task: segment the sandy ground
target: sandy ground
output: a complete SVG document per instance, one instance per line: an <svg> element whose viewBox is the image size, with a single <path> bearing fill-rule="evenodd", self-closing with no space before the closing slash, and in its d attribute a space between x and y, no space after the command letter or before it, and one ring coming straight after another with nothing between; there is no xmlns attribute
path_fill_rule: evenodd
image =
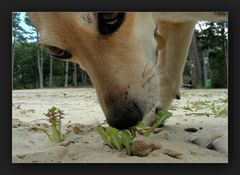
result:
<svg viewBox="0 0 240 175"><path fill-rule="evenodd" d="M182 90L182 96L181 100L175 100L170 110L173 114L172 118L168 119L162 131L156 134L151 134L149 138L161 145L161 148L152 152L146 157L128 156L124 150L120 152L112 149L105 145L100 137L95 130L95 126L105 122L105 118L97 101L95 90L92 88L53 89L33 90L13 90L13 102L12 109L13 113L12 132L12 162L15 163L79 163L228 163L228 155L200 147L188 141L189 137L193 133L183 130L187 128L205 129L217 126L222 126L227 125L227 117L217 117L214 115L200 115L204 112L211 114L211 110L205 107L203 103L208 104L216 104L227 98L227 90ZM64 142L59 143L51 142L43 132L36 130L36 128L42 128L49 129L49 124L43 113L53 106L63 110L66 118L62 120L63 126L63 131L68 130L72 131ZM170 149L182 154L176 158L163 153L162 149ZM187 104L191 107L190 110L186 108Z"/></svg>

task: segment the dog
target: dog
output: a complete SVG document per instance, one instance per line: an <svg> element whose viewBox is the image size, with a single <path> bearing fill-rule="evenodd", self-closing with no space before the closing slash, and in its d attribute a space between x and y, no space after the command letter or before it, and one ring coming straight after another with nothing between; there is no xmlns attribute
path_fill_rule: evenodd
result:
<svg viewBox="0 0 240 175"><path fill-rule="evenodd" d="M40 44L49 51L49 53L58 59L70 61L77 63L86 71L91 79L96 90L98 100L110 126L120 129L124 129L132 126L141 120L147 125L151 125L154 120L157 112L163 109L167 110L174 99L180 99L180 88L182 81L182 75L190 44L196 23L201 20L212 21L228 20L228 16L227 12L139 12L103 12L99 13L95 12L29 12L30 19L40 33ZM227 152L227 134L220 132L221 128L215 132L195 134L191 141L203 146L209 147L209 145L222 152ZM212 133L218 133L216 136L206 139Z"/></svg>

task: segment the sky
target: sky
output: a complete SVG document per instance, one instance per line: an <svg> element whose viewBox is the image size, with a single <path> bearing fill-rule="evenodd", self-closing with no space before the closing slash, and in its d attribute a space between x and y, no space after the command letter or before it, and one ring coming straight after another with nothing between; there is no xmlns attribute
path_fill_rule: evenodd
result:
<svg viewBox="0 0 240 175"><path fill-rule="evenodd" d="M24 22L24 18L26 14L26 12L20 12L20 18L21 20L20 25L24 30L29 31L34 33L30 36L32 36L36 37L36 32L33 32L32 27L31 27ZM28 37L30 35L28 34L24 34L25 37ZM34 42L37 40L30 40Z"/></svg>

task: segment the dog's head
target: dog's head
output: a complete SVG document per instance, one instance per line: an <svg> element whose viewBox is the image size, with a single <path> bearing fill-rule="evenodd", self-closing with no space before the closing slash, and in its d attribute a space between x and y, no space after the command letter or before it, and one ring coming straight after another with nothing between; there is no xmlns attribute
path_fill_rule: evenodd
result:
<svg viewBox="0 0 240 175"><path fill-rule="evenodd" d="M72 13L66 13L34 12L29 14L31 20L37 28L40 33L40 42L43 47L47 48L52 55L62 60L72 61L80 64L81 68L87 71L93 83L97 93L98 99L110 125L117 128L123 129L134 125L138 121L142 120L154 107L159 100L159 78L156 76L158 72L156 64L157 60L156 51L157 43L154 37L156 26L151 13Z"/></svg>

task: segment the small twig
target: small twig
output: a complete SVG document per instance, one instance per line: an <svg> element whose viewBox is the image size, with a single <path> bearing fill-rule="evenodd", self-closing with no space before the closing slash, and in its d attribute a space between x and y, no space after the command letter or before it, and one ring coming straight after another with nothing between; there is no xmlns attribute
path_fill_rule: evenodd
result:
<svg viewBox="0 0 240 175"><path fill-rule="evenodd" d="M205 115L209 117L210 115L214 115L215 114L205 113L199 113L193 112L191 113L185 113L186 116L195 115Z"/></svg>

